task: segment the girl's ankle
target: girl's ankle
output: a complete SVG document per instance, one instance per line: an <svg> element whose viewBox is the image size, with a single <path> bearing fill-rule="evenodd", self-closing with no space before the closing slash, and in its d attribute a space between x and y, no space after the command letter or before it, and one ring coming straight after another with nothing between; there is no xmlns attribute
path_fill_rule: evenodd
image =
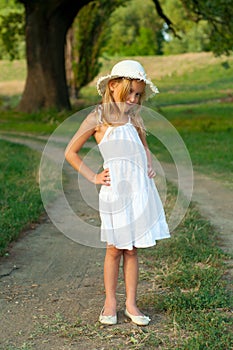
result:
<svg viewBox="0 0 233 350"><path fill-rule="evenodd" d="M144 314L138 309L140 308L138 308L136 303L126 303L125 305L128 312L132 314L132 315L139 316Z"/></svg>
<svg viewBox="0 0 233 350"><path fill-rule="evenodd" d="M103 310L103 315L110 316L114 316L116 313L116 302L113 303L105 302Z"/></svg>

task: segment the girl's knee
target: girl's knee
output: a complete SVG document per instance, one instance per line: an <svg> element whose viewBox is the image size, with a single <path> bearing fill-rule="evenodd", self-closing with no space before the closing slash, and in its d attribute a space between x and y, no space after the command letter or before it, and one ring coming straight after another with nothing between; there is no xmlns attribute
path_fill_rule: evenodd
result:
<svg viewBox="0 0 233 350"><path fill-rule="evenodd" d="M106 253L106 255L110 256L114 258L117 258L121 256L123 251L123 250L115 248L117 247L111 246L107 246Z"/></svg>
<svg viewBox="0 0 233 350"><path fill-rule="evenodd" d="M131 250L124 250L124 255L131 256L137 256L137 248L133 247L133 249Z"/></svg>

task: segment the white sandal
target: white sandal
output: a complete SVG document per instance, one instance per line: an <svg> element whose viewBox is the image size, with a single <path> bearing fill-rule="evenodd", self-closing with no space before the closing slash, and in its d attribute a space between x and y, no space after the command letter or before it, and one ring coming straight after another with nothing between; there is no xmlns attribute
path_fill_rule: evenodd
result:
<svg viewBox="0 0 233 350"><path fill-rule="evenodd" d="M117 324L117 315L111 316L109 316L103 315L104 309L104 307L103 307L100 314L99 318L99 322L106 325L113 325Z"/></svg>
<svg viewBox="0 0 233 350"><path fill-rule="evenodd" d="M129 313L127 309L125 309L125 316L126 316L131 319L133 323L138 324L136 325L144 326L148 325L151 320L148 316L142 315L144 316L135 316Z"/></svg>

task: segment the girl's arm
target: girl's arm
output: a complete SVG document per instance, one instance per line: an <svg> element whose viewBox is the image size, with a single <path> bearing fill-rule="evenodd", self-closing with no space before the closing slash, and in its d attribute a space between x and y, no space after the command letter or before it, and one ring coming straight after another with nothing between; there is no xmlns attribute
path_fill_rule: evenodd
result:
<svg viewBox="0 0 233 350"><path fill-rule="evenodd" d="M96 117L95 113L91 113L82 123L80 127L67 146L65 152L65 156L66 160L70 163L72 167L85 177L86 179L95 184L108 185L106 186L110 186L109 169L105 169L101 173L97 174L90 169L82 160L78 154L78 153L87 140L96 132Z"/></svg>
<svg viewBox="0 0 233 350"><path fill-rule="evenodd" d="M145 149L145 150L147 157L148 170L148 174L149 178L152 178L156 176L156 172L154 170L152 166L152 160L151 153L148 146L145 135L141 133L139 133L139 135Z"/></svg>

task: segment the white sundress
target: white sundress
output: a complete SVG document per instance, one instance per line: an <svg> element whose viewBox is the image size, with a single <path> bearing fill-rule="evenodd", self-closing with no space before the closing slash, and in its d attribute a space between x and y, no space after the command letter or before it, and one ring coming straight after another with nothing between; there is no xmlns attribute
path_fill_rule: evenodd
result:
<svg viewBox="0 0 233 350"><path fill-rule="evenodd" d="M101 241L105 242L119 249L126 249L131 250L135 247L140 248L150 247L156 244L156 240L162 239L170 237L169 231L162 203L153 179L149 178L147 172L147 156L143 145L136 129L129 119L128 123L118 126L109 126L106 131L103 138L98 146L101 154L104 160L103 168L109 168L110 173L111 185L107 186L102 185L99 195L99 207L101 222Z"/></svg>

